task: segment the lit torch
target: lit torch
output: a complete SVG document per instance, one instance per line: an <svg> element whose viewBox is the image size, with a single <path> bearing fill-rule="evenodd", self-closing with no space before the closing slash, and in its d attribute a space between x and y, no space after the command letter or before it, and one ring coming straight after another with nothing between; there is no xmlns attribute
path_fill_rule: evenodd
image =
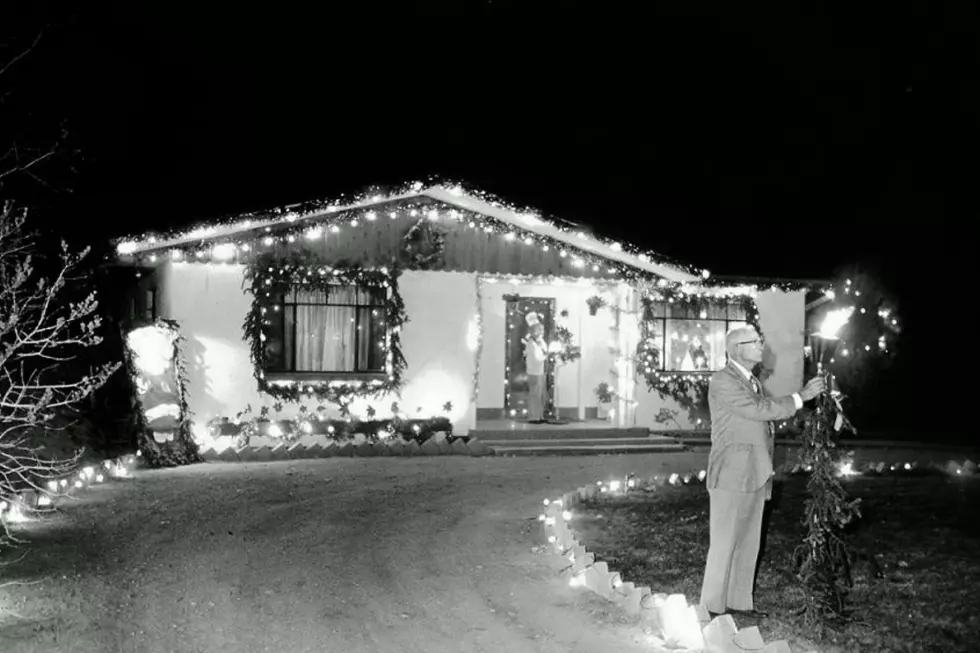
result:
<svg viewBox="0 0 980 653"><path fill-rule="evenodd" d="M816 365L816 375L828 374L827 391L833 393L834 380L832 375L824 371L824 366L830 363L833 358L839 343L838 332L846 324L854 310L853 306L828 312L824 319L819 332L810 334L810 354Z"/></svg>

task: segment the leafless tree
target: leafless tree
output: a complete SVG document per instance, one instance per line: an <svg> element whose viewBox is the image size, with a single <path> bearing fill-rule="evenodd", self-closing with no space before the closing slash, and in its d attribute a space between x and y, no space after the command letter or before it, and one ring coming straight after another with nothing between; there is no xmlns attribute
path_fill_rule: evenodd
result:
<svg viewBox="0 0 980 653"><path fill-rule="evenodd" d="M27 226L28 210L2 197L6 182L21 175L40 180L36 170L58 150L58 141L43 149L22 148L14 139L0 159L0 502L17 507L24 493L44 492L48 481L66 474L78 463L80 451L58 455L44 448L45 437L56 427L56 416L94 393L121 365L115 361L80 370L79 355L102 341L95 293L78 293L83 262L89 250L74 252L63 242L56 262L46 261L43 272L37 262L41 250L37 236ZM0 65L0 81L36 47L41 37ZM12 537L5 525L0 531L0 552ZM7 96L0 90L0 102Z"/></svg>

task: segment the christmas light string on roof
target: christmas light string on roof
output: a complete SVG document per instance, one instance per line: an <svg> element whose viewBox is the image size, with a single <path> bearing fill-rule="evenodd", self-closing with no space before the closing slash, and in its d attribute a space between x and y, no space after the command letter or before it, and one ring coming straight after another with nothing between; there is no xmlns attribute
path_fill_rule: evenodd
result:
<svg viewBox="0 0 980 653"><path fill-rule="evenodd" d="M594 272L621 273L631 277L643 273L664 277L675 283L691 283L711 276L707 271L672 261L661 255L644 252L630 245L592 235L556 219L547 219L531 209L520 209L484 192L464 189L460 184L429 186L417 181L392 193L373 192L349 199L321 200L292 205L268 211L248 213L179 232L119 239L114 242L119 257L138 257L153 264L166 255L172 260L183 260L192 251L190 260L232 261L238 256L249 253L255 245L269 247L282 242L296 242L301 237L312 239L327 237L345 227L404 215L454 218L472 228L479 226L486 232L501 234L507 239L541 246L544 251L556 246L563 256L572 255L576 267L592 266Z"/></svg>

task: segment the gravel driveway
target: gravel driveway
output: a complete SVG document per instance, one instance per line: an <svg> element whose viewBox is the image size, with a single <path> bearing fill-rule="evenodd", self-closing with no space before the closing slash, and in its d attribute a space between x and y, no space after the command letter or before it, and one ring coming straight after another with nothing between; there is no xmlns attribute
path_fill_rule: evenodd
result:
<svg viewBox="0 0 980 653"><path fill-rule="evenodd" d="M568 652L649 651L640 634L615 608L586 592L567 587L554 576L560 558L531 551L544 540L538 521L542 499L615 474L685 471L704 464L706 453L590 457L334 459L247 464L205 464L174 470L141 471L134 479L91 488L59 514L18 531L31 542L31 553L4 573L8 579L43 579L40 584L0 589L0 607L23 617L0 616L0 648L3 652L92 653L318 652Z"/></svg>

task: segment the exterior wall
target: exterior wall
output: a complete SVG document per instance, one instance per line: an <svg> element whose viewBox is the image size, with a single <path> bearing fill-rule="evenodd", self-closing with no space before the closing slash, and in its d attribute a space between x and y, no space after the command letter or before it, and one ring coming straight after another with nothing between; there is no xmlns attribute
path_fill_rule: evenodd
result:
<svg viewBox="0 0 980 653"><path fill-rule="evenodd" d="M805 292L772 290L759 293L755 301L759 310L760 323L766 342L763 366L774 371L765 383L766 390L776 396L789 394L800 389L802 384L804 363L803 352L805 341ZM660 430L678 428L674 423L658 424L655 419L662 407L679 411L676 418L682 428L698 428L697 424L691 423L686 410L681 409L673 398L662 398L654 391L649 390L644 379L638 378L636 385L636 425Z"/></svg>
<svg viewBox="0 0 980 653"><path fill-rule="evenodd" d="M582 356L579 360L562 366L557 376L557 391L560 408L564 414L572 413L584 417L585 409L598 407L594 390L601 381L612 382L614 378L610 371L615 362L615 355L610 351L613 321L613 313L607 309L600 310L595 317L589 314L587 299L596 294L611 298L610 285L604 284L605 293L592 283L549 284L513 283L483 279L481 305L482 313L483 341L480 366L478 407L482 409L503 409L505 398L506 309L505 294L518 294L524 297L555 298L556 319L567 326L582 349ZM564 310L568 311L568 318L556 317Z"/></svg>
<svg viewBox="0 0 980 653"><path fill-rule="evenodd" d="M443 415L446 402L453 403L449 415L456 434L464 434L476 426L476 408L504 408L505 294L514 293L529 297L555 297L556 312L569 311L565 323L582 347L582 359L562 367L558 376L558 395L562 410L584 417L586 409L597 407L595 388L603 381L613 384L617 356L611 351L615 313L605 308L590 316L586 300L596 294L634 311L636 299L625 286L597 285L588 282L548 285L483 281L479 307L483 330L476 406L472 401L476 363L477 273L405 271L398 282L409 319L401 335L407 366L400 404L403 411L413 415L420 406L422 416ZM252 299L242 288L244 266L230 264L167 263L160 269L160 316L177 320L184 336L190 394L188 403L196 424L221 416L230 418L250 404L255 414L263 406L272 406L276 399L258 392L247 345L242 336L242 325ZM767 342L764 364L775 371L766 384L769 391L780 396L799 389L803 375L804 292L765 291L757 297L761 323ZM647 389L644 379L637 379L634 388L627 368L617 391L627 396L635 390L636 405L619 404L613 425L662 429L674 426L658 424L654 419L663 406L677 410L676 402ZM619 328L621 350L630 355L635 347L636 317L624 316ZM378 417L389 417L392 397L374 402ZM683 410L676 416L683 428L694 428ZM355 414L364 410L366 402L360 399L351 406ZM296 404L285 406L281 417L289 417L296 411ZM304 402L310 410L316 409L316 400Z"/></svg>
<svg viewBox="0 0 980 653"><path fill-rule="evenodd" d="M186 341L185 350L188 371L189 407L196 425L215 417L232 417L249 404L257 415L262 406L272 406L277 400L258 391L248 346L242 336L242 324L251 305L251 297L242 287L244 266L227 264L167 263L161 271L161 314L178 321ZM393 397L374 402L378 417L389 417L391 402L398 400L403 411L411 415L421 406L421 416L447 415L443 408L447 401L453 404L448 414L454 425L454 433L465 434L475 423L475 410L471 401L476 357L467 342L467 325L476 313L475 275L458 273L405 271L399 279L399 290L404 300L409 321L402 329L402 349L408 363L401 400ZM280 417L287 418L295 414L298 404L287 404ZM365 409L367 403L361 399L351 406L355 414ZM316 399L302 402L312 411L317 406Z"/></svg>

